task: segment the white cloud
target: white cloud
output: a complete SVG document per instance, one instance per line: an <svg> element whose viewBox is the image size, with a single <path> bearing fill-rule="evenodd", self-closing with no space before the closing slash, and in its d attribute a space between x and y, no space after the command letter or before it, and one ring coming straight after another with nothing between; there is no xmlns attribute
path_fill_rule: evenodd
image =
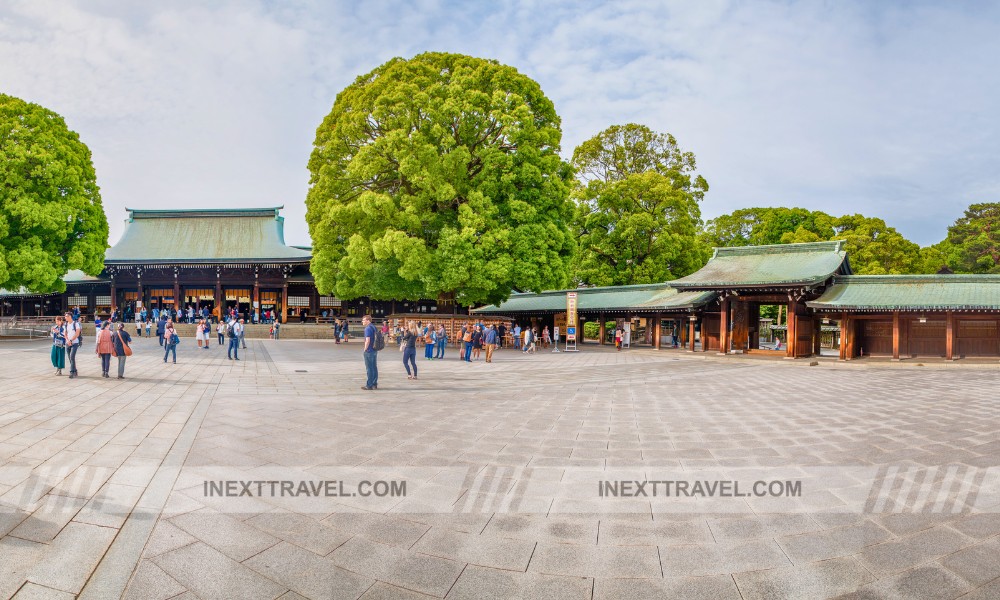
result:
<svg viewBox="0 0 1000 600"><path fill-rule="evenodd" d="M684 148L694 151L712 187L703 207L706 217L761 204L799 205L835 213L859 212L882 217L919 243L934 243L969 203L998 199L997 130L991 115L1000 90L1000 77L991 63L1000 49L996 9L956 4L725 2L670 3L632 2L266 2L262 1L137 3L120 0L25 0L0 7L0 79L3 91L59 111L93 151L114 241L120 233L124 207L285 205L287 237L291 243L308 243L303 204L308 175L305 167L315 130L341 88L389 58L438 49L496 58L538 80L563 117L564 153L608 125L633 121L675 134Z"/></svg>

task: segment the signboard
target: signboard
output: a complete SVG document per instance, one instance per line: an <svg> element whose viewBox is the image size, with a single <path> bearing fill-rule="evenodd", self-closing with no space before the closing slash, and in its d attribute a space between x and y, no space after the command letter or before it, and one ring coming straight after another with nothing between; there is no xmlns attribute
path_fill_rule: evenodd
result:
<svg viewBox="0 0 1000 600"><path fill-rule="evenodd" d="M577 351L577 329L578 325L577 312L577 292L567 292L566 332L566 351Z"/></svg>
<svg viewBox="0 0 1000 600"><path fill-rule="evenodd" d="M567 320L566 337L567 341L576 341L577 312L577 292L567 292Z"/></svg>

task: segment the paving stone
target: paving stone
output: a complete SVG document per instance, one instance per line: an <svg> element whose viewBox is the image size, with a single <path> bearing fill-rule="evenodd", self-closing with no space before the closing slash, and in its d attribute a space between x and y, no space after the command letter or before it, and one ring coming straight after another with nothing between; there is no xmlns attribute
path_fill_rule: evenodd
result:
<svg viewBox="0 0 1000 600"><path fill-rule="evenodd" d="M357 535L382 544L397 546L403 548L409 548L430 529L429 525L386 515L367 513L350 513L345 512L333 514L321 521L323 525L331 527L335 530L352 535Z"/></svg>
<svg viewBox="0 0 1000 600"><path fill-rule="evenodd" d="M288 588L308 598L353 599L357 598L374 583L373 579L339 568L329 561L301 548L283 542L245 561L244 565Z"/></svg>
<svg viewBox="0 0 1000 600"><path fill-rule="evenodd" d="M187 590L152 562L148 560L142 560L137 567L133 576L126 589L123 600L167 600L187 591Z"/></svg>
<svg viewBox="0 0 1000 600"><path fill-rule="evenodd" d="M430 600L435 597L408 590L380 582L377 582L362 595L360 600Z"/></svg>
<svg viewBox="0 0 1000 600"><path fill-rule="evenodd" d="M435 596L444 596L457 579L465 565L458 562L407 551L373 542L359 537L355 537L330 554L330 559L337 565L352 572L366 575L394 585Z"/></svg>
<svg viewBox="0 0 1000 600"><path fill-rule="evenodd" d="M918 598L922 600L943 600L961 597L965 600L965 594L973 589L970 584L951 572L939 565L927 565L886 577L864 586L857 591L842 596L842 600L866 600L874 598L890 600L906 600Z"/></svg>
<svg viewBox="0 0 1000 600"><path fill-rule="evenodd" d="M410 550L461 562L498 569L525 571L535 547L534 542L486 537L437 528L431 528Z"/></svg>
<svg viewBox="0 0 1000 600"><path fill-rule="evenodd" d="M789 561L776 543L771 540L756 540L748 542L719 544L704 544L662 547L659 551L665 577L683 577L722 574L784 567L790 565Z"/></svg>
<svg viewBox="0 0 1000 600"><path fill-rule="evenodd" d="M646 546L594 547L589 546L547 543L538 545L529 565L529 572L582 577L662 577L656 546Z"/></svg>
<svg viewBox="0 0 1000 600"><path fill-rule="evenodd" d="M601 522L599 541L600 545L674 545L694 543L710 543L714 541L712 532L704 519L684 519L677 520L639 521L627 522L606 520Z"/></svg>
<svg viewBox="0 0 1000 600"><path fill-rule="evenodd" d="M148 540L143 551L143 556L149 558L171 551L198 541L195 537L187 533L174 525L170 521L161 518L156 524L153 531Z"/></svg>
<svg viewBox="0 0 1000 600"><path fill-rule="evenodd" d="M732 575L744 600L767 600L811 598L830 598L853 591L873 580L872 574L853 558L839 558L805 565L739 573Z"/></svg>
<svg viewBox="0 0 1000 600"><path fill-rule="evenodd" d="M344 532L324 524L316 519L309 516L281 511L274 511L268 513L257 515L244 522L249 525L261 530L275 537L320 555L325 556L351 538L352 534Z"/></svg>
<svg viewBox="0 0 1000 600"><path fill-rule="evenodd" d="M30 569L27 580L37 584L76 594L81 590L92 572L97 565L117 533L115 529L70 522L52 542L42 559Z"/></svg>
<svg viewBox="0 0 1000 600"><path fill-rule="evenodd" d="M473 565L469 565L463 572L447 596L448 600L478 600L483 598L516 600L524 598L542 598L556 600L590 600L594 580L583 577L569 577L508 571Z"/></svg>
<svg viewBox="0 0 1000 600"><path fill-rule="evenodd" d="M278 539L259 530L227 514L217 513L206 509L171 517L170 522L190 535L211 546L234 560L240 562L278 543Z"/></svg>
<svg viewBox="0 0 1000 600"><path fill-rule="evenodd" d="M11 532L13 536L28 540L40 542L51 542L59 533L76 515L88 500L85 499L54 495L47 495L35 511Z"/></svg>
<svg viewBox="0 0 1000 600"><path fill-rule="evenodd" d="M887 575L911 568L933 559L950 554L970 545L970 539L955 531L946 527L936 527L936 528L922 531L904 539L888 542L870 547L858 555L862 563L876 575Z"/></svg>
<svg viewBox="0 0 1000 600"><path fill-rule="evenodd" d="M561 516L547 517L535 515L509 514L496 514L490 521L482 533L483 536L494 536L531 541L596 545L598 535L599 519L583 516Z"/></svg>
<svg viewBox="0 0 1000 600"><path fill-rule="evenodd" d="M993 538L983 544L966 548L940 559L940 563L975 586L981 586L995 579L1000 578L1000 538Z"/></svg>
<svg viewBox="0 0 1000 600"><path fill-rule="evenodd" d="M14 595L12 600L72 600L76 597L72 594L28 582Z"/></svg>
<svg viewBox="0 0 1000 600"><path fill-rule="evenodd" d="M287 588L278 584L202 543L198 542L150 559L167 574L202 600L229 600L235 598L248 599L273 599L286 592Z"/></svg>
<svg viewBox="0 0 1000 600"><path fill-rule="evenodd" d="M658 600L666 598L675 598L689 600L742 600L740 594L731 576L725 575L716 576L655 579L596 579L593 600Z"/></svg>

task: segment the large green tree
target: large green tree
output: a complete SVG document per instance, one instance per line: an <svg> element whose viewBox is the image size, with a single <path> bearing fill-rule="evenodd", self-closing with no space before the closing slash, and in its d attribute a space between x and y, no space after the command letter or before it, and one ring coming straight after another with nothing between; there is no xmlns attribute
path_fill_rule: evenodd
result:
<svg viewBox="0 0 1000 600"><path fill-rule="evenodd" d="M947 257L951 266L956 272L969 273L1000 273L1000 203L978 203L970 206L965 212L948 230L948 238L939 247Z"/></svg>
<svg viewBox="0 0 1000 600"><path fill-rule="evenodd" d="M642 124L614 125L581 144L573 153L573 166L580 180L573 194L577 204L574 222L579 248L574 270L574 279L579 283L601 286L661 282L686 275L700 268L708 258L707 247L698 240L701 224L699 202L709 187L703 176L695 174L696 163L693 153L681 151L673 135L656 133Z"/></svg>
<svg viewBox="0 0 1000 600"><path fill-rule="evenodd" d="M55 112L11 96L0 94L0 286L8 289L22 287L37 292L58 292L66 290L62 277L71 269L79 269L93 276L101 273L108 237L108 223L104 213L89 149Z"/></svg>
<svg viewBox="0 0 1000 600"><path fill-rule="evenodd" d="M935 272L940 266L932 266L938 262L938 254L933 251L922 252L921 248L880 219L857 214L835 217L821 211L811 211L799 208L770 207L742 209L708 222L704 238L707 243L714 246L732 246L798 243L838 239L844 240L853 271L859 274L901 274Z"/></svg>
<svg viewBox="0 0 1000 600"><path fill-rule="evenodd" d="M337 96L332 109L318 129L310 161L311 185L307 199L307 218L313 243L312 271L321 292L351 298L364 295L379 299L453 296L461 304L503 301L512 290L539 290L566 285L574 244L568 225L573 213L569 199L570 167L559 156L561 129L553 104L532 79L496 61L445 53L425 53L408 60L395 58L359 78Z"/></svg>

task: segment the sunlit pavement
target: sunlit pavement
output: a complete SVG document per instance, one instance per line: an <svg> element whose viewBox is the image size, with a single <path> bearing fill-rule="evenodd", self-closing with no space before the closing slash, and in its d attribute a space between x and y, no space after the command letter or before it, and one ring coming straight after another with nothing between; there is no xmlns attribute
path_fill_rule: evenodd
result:
<svg viewBox="0 0 1000 600"><path fill-rule="evenodd" d="M53 376L45 344L12 342L0 344L0 536L0 597L107 598L819 598L999 598L1000 589L1000 407L997 366L926 365L755 360L647 349L622 351L586 346L578 353L499 351L494 362L461 363L452 348L444 361L426 361L418 351L419 379L408 380L396 347L381 352L379 390L365 392L361 345L310 341L250 341L239 362L227 360L221 345L202 351L184 339L175 364L164 364L156 340L138 340L123 381L102 378L91 340L80 353L80 379ZM757 480L801 485L796 497L744 496ZM354 496L361 481L406 483L406 495ZM677 496L677 482L714 487L716 496ZM340 482L325 488L297 487L309 482ZM741 495L722 495L736 481ZM280 494L282 482L299 493Z"/></svg>

